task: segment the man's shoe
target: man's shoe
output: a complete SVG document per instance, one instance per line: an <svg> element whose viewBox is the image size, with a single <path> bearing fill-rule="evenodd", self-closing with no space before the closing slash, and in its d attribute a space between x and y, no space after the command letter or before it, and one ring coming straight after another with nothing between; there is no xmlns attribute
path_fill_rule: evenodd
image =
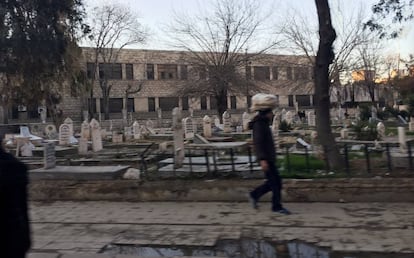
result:
<svg viewBox="0 0 414 258"><path fill-rule="evenodd" d="M290 211L285 208L282 208L282 209L274 211L273 212L279 213L285 215L289 215L292 213Z"/></svg>
<svg viewBox="0 0 414 258"><path fill-rule="evenodd" d="M253 209L258 209L258 204L257 200L253 197L252 197L251 193L248 193L247 198L248 196L248 201L249 201Z"/></svg>

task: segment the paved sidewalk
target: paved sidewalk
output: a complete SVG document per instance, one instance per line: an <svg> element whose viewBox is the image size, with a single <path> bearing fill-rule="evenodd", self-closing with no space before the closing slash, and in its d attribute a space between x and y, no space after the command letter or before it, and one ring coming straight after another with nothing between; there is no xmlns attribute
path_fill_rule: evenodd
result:
<svg viewBox="0 0 414 258"><path fill-rule="evenodd" d="M32 253L51 253L51 257L57 257L55 253L76 253L78 258L80 253L94 254L110 243L114 244L204 246L212 246L220 239L237 239L244 237L282 241L298 240L339 251L394 252L412 253L414 258L414 203L287 203L286 207L294 213L288 216L270 213L270 203L260 203L260 211L252 210L247 201L242 203L229 202L77 202L31 203L31 214L33 237ZM28 257L47 257L33 255ZM59 257L70 257L65 255Z"/></svg>

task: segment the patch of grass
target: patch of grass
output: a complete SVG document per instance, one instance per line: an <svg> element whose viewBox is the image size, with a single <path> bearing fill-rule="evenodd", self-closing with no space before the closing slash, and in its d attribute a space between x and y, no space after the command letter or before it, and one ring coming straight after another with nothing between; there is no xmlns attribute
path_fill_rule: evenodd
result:
<svg viewBox="0 0 414 258"><path fill-rule="evenodd" d="M309 169L307 165L306 156L304 155L294 154L290 154L292 155L289 155L289 163L288 161L288 157L284 155L283 159L277 161L279 169L282 171L286 171L287 172L289 170L287 166L289 165L290 171L294 172L307 171L311 171L320 170L324 169L324 161L313 156L309 156Z"/></svg>

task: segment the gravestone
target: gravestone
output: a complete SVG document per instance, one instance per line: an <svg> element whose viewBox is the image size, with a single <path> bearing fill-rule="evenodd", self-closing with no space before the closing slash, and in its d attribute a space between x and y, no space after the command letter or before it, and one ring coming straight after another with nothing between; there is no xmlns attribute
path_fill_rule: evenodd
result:
<svg viewBox="0 0 414 258"><path fill-rule="evenodd" d="M281 121L285 121L286 119L286 115L287 111L284 109L282 109L281 114Z"/></svg>
<svg viewBox="0 0 414 258"><path fill-rule="evenodd" d="M299 111L299 106L297 101L294 102L295 112L298 113Z"/></svg>
<svg viewBox="0 0 414 258"><path fill-rule="evenodd" d="M85 111L82 111L83 116L82 116L84 121L89 121L89 112L87 110L83 110Z"/></svg>
<svg viewBox="0 0 414 258"><path fill-rule="evenodd" d="M398 139L400 147L400 152L402 153L406 153L407 151L407 146L406 139L405 128L403 127L398 127Z"/></svg>
<svg viewBox="0 0 414 258"><path fill-rule="evenodd" d="M181 111L178 107L177 107L173 109L172 114L172 126L174 138L174 167L176 168L180 168L182 167L185 155L184 150L184 135L182 126Z"/></svg>
<svg viewBox="0 0 414 258"><path fill-rule="evenodd" d="M52 142L48 142L43 145L44 149L44 169L48 169L53 168L56 166L56 159L55 148L55 144Z"/></svg>
<svg viewBox="0 0 414 258"><path fill-rule="evenodd" d="M68 117L68 119L67 117L64 121L64 125L65 124L69 125L70 131L70 136L73 136L74 134L73 124L73 120L72 119Z"/></svg>
<svg viewBox="0 0 414 258"><path fill-rule="evenodd" d="M160 128L162 127L162 110L161 108L157 108L157 119L158 117L157 123L157 127Z"/></svg>
<svg viewBox="0 0 414 258"><path fill-rule="evenodd" d="M59 130L59 145L70 145L71 132L70 125L63 123L65 124L60 125Z"/></svg>
<svg viewBox="0 0 414 258"><path fill-rule="evenodd" d="M355 111L355 120L358 121L360 120L361 112L359 107L358 105Z"/></svg>
<svg viewBox="0 0 414 258"><path fill-rule="evenodd" d="M45 107L39 107L38 109L38 113L40 116L41 121L42 123L46 123L47 115L47 108Z"/></svg>
<svg viewBox="0 0 414 258"><path fill-rule="evenodd" d="M409 126L409 130L410 132L414 131L414 119L412 116L408 125Z"/></svg>
<svg viewBox="0 0 414 258"><path fill-rule="evenodd" d="M307 114L308 125L313 127L316 126L316 117L314 111L308 111Z"/></svg>
<svg viewBox="0 0 414 258"><path fill-rule="evenodd" d="M286 123L291 124L292 124L293 120L293 116L294 116L292 111L287 111L285 115L285 119Z"/></svg>
<svg viewBox="0 0 414 258"><path fill-rule="evenodd" d="M250 116L249 113L245 112L242 115L242 121L243 131L248 131L249 129L249 123L251 119L250 120Z"/></svg>
<svg viewBox="0 0 414 258"><path fill-rule="evenodd" d="M90 123L91 132L92 144L92 150L95 152L99 151L103 149L102 138L100 125L98 121L94 119L92 119Z"/></svg>
<svg viewBox="0 0 414 258"><path fill-rule="evenodd" d="M88 139L80 137L82 138L79 139L78 146L78 153L81 155L86 155L88 151Z"/></svg>
<svg viewBox="0 0 414 258"><path fill-rule="evenodd" d="M123 141L123 137L122 133L116 132L114 131L112 134L112 143L122 143Z"/></svg>
<svg viewBox="0 0 414 258"><path fill-rule="evenodd" d="M348 139L349 135L349 130L345 128L343 128L342 130L341 128L340 135L341 139Z"/></svg>
<svg viewBox="0 0 414 258"><path fill-rule="evenodd" d="M56 128L56 126L52 124L49 124L45 126L44 130L45 134L48 139L54 140L58 138L58 134Z"/></svg>
<svg viewBox="0 0 414 258"><path fill-rule="evenodd" d="M211 118L209 116L205 115L203 119L203 133L204 137L209 138L213 137L212 136L212 135Z"/></svg>
<svg viewBox="0 0 414 258"><path fill-rule="evenodd" d="M373 122L377 121L377 110L375 106L371 106L371 117L373 121Z"/></svg>
<svg viewBox="0 0 414 258"><path fill-rule="evenodd" d="M223 114L222 118L223 120L223 124L224 126L223 131L226 133L230 133L232 132L231 123L231 117L229 112L227 111L226 110Z"/></svg>
<svg viewBox="0 0 414 258"><path fill-rule="evenodd" d="M132 126L128 127L124 127L124 131L125 141L130 141L134 136L134 131Z"/></svg>
<svg viewBox="0 0 414 258"><path fill-rule="evenodd" d="M184 130L184 134L186 139L193 138L194 136L194 130L193 121L191 117L187 117L182 120Z"/></svg>
<svg viewBox="0 0 414 258"><path fill-rule="evenodd" d="M136 121L135 120L132 126L133 130L134 139L141 139L140 125L138 125L140 124Z"/></svg>
<svg viewBox="0 0 414 258"><path fill-rule="evenodd" d="M24 143L20 148L21 156L24 157L31 157L33 156L33 152L34 146L29 140L25 142Z"/></svg>
<svg viewBox="0 0 414 258"><path fill-rule="evenodd" d="M91 139L90 138L90 126L87 120L84 120L81 125L81 138L83 138L87 140Z"/></svg>
<svg viewBox="0 0 414 258"><path fill-rule="evenodd" d="M385 137L385 133L386 129L384 123L380 122L377 124L377 128L378 136L381 138L379 139L384 139Z"/></svg>

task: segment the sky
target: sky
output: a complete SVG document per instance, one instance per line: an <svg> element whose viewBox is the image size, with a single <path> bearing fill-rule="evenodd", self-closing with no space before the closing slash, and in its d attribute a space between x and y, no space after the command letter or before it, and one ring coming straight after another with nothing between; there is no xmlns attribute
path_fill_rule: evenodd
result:
<svg viewBox="0 0 414 258"><path fill-rule="evenodd" d="M133 11L138 14L139 21L149 29L150 37L145 45L135 47L137 48L166 50L170 48L168 44L164 43L166 40L162 28L172 20L175 12L195 13L201 9L208 8L208 4L215 0L118 0L115 2L127 6ZM269 11L273 14L271 18L275 23L284 21L283 15L292 14L289 10L293 9L306 15L311 20L317 21L316 10L314 0L257 0L265 7L264 11ZM414 54L414 21L406 24L405 28L401 37L395 40L389 41L385 43L386 47L383 52L387 55L395 55L399 53L402 57L406 57L410 54ZM344 16L352 12L358 6L362 5L368 18L370 11L370 6L378 0L331 0L331 9L336 4L333 2L339 2L344 10ZM109 2L105 0L84 0L87 6L87 10L94 6ZM340 19L340 17L331 17L334 19Z"/></svg>

